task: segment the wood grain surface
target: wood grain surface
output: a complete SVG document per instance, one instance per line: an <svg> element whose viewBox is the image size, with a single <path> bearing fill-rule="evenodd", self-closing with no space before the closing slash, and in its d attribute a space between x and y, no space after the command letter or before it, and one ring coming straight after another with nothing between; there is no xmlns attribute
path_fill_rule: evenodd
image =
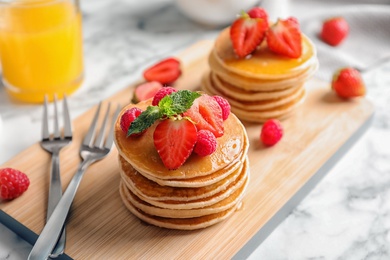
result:
<svg viewBox="0 0 390 260"><path fill-rule="evenodd" d="M269 149L259 143L261 124L245 124L250 141L249 157L251 174L249 186L241 208L229 219L221 223L202 230L192 231L179 231L164 229L144 224L130 213L122 204L119 193L119 176L117 160L117 152L115 148L107 158L93 165L88 169L76 195L67 223L67 240L66 253L76 259L157 259L225 259L231 257L279 211L283 206L373 113L373 107L367 99L359 99L347 101L339 99L330 90L328 83L313 79L306 84L307 92L306 100L293 116L283 121L285 134L281 142ZM38 234L44 226L49 179L50 156L36 143L0 167L14 167L28 174L31 184L27 192L17 199L8 202L0 201L0 208ZM201 41L177 56L182 60L184 73L175 86L181 89L198 89L203 72L208 69L207 56L214 43L208 41ZM73 121L74 131L74 142L60 153L63 185L65 190L80 161L78 152L81 141L86 132L96 108L96 106ZM130 86L106 100L125 105L131 100L133 87ZM105 107L109 102L103 102Z"/></svg>

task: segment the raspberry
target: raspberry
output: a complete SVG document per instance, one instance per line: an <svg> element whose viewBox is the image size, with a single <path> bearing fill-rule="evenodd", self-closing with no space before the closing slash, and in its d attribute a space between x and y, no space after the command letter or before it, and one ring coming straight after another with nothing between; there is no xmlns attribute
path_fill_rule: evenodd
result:
<svg viewBox="0 0 390 260"><path fill-rule="evenodd" d="M0 169L0 198L7 200L10 200L18 197L28 189L30 182L27 175L15 169L9 168L2 168L4 169Z"/></svg>
<svg viewBox="0 0 390 260"><path fill-rule="evenodd" d="M162 99L167 95L169 95L174 92L178 92L177 91L175 88L171 87L165 87L157 91L157 92L154 97L152 101L152 105L155 106L157 106L161 99Z"/></svg>
<svg viewBox="0 0 390 260"><path fill-rule="evenodd" d="M258 7L254 7L248 11L248 15L252 18L261 18L265 20L266 21L268 21L268 15L264 8Z"/></svg>
<svg viewBox="0 0 390 260"><path fill-rule="evenodd" d="M279 142L283 135L283 129L281 124L279 120L274 119L270 119L265 122L262 128L260 137L262 142L267 146L272 146Z"/></svg>
<svg viewBox="0 0 390 260"><path fill-rule="evenodd" d="M128 131L132 122L143 112L142 110L136 107L134 107L125 111L122 115L120 121L120 125L122 130L126 135ZM133 135L136 136L136 134Z"/></svg>
<svg viewBox="0 0 390 260"><path fill-rule="evenodd" d="M216 138L213 133L208 130L199 130L197 134L197 140L196 144L194 148L194 152L200 156L204 157L205 156L209 155L215 152L217 144L217 142Z"/></svg>
<svg viewBox="0 0 390 260"><path fill-rule="evenodd" d="M220 96L213 96L213 97L217 102L221 108L222 110L222 119L225 121L227 119L230 114L231 107L227 100L224 98Z"/></svg>

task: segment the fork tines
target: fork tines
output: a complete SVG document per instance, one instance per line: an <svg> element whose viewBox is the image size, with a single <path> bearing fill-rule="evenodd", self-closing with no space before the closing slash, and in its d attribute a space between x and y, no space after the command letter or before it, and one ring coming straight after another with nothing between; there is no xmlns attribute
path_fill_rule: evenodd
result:
<svg viewBox="0 0 390 260"><path fill-rule="evenodd" d="M111 103L108 104L103 121L101 125L101 128L98 135L95 140L95 138L96 130L99 116L102 104L102 102L100 102L97 109L95 114L88 132L83 141L83 145L91 147L96 147L110 149L112 145L113 141L112 134L113 136L113 122L112 124L108 124L107 122L110 114L111 104ZM120 106L119 104L112 118L112 121L114 121L118 115L120 111ZM107 125L111 126L110 127L108 135L106 140L104 144L104 142L107 129Z"/></svg>
<svg viewBox="0 0 390 260"><path fill-rule="evenodd" d="M48 120L49 116L48 115L48 99L47 95L45 95L44 100L44 111L43 115L42 134L42 138L43 140L62 139L72 140L72 129L71 122L68 105L66 96L64 94L63 105L63 119L64 123L63 128L63 135L62 137L59 128L58 113L57 96L55 93L54 98L54 128L53 137L51 137L49 129Z"/></svg>

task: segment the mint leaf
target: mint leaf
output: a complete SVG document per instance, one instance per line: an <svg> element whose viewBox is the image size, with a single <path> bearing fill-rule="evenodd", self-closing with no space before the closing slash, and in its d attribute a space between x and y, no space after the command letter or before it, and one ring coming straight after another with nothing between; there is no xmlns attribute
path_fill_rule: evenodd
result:
<svg viewBox="0 0 390 260"><path fill-rule="evenodd" d="M162 113L168 117L184 113L186 111L191 107L195 99L201 96L201 94L196 92L194 92L187 90L180 90L177 92L175 92L169 95L164 97L159 103L158 105L162 111Z"/></svg>
<svg viewBox="0 0 390 260"><path fill-rule="evenodd" d="M195 99L201 96L201 94L197 92L193 92L188 90L180 90L178 91L166 96L159 102L158 106L148 106L146 110L139 115L131 124L129 128L127 133L127 137L133 134L141 133L151 126L154 122L164 117L170 117L179 115L187 111L192 105Z"/></svg>
<svg viewBox="0 0 390 260"><path fill-rule="evenodd" d="M142 132L151 126L156 120L160 119L163 115L163 114L160 108L156 106L148 106L146 110L139 115L131 124L127 133L127 137L128 137L133 134L137 134Z"/></svg>

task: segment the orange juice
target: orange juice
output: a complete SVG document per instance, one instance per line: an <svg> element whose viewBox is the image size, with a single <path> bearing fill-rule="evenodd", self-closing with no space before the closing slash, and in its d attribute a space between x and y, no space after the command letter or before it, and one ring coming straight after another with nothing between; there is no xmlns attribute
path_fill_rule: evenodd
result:
<svg viewBox="0 0 390 260"><path fill-rule="evenodd" d="M78 7L71 0L16 0L4 4L0 3L0 56L4 85L9 95L16 100L35 103L42 102L44 95L48 93L49 101L55 92L60 99L64 94L70 94L78 88L83 79L83 73L81 17Z"/></svg>

